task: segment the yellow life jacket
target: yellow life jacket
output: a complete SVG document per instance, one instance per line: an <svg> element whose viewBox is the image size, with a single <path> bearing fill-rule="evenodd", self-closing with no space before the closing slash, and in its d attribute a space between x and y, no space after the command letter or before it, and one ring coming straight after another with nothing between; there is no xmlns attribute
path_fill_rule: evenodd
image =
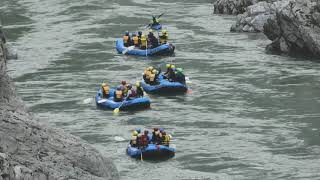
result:
<svg viewBox="0 0 320 180"><path fill-rule="evenodd" d="M145 37L143 38L142 36L141 41L141 47L146 47L147 43L147 39Z"/></svg>
<svg viewBox="0 0 320 180"><path fill-rule="evenodd" d="M146 74L146 79L150 79L151 72L149 71L147 71Z"/></svg>
<svg viewBox="0 0 320 180"><path fill-rule="evenodd" d="M139 38L136 36L135 36L132 38L133 40L134 45L138 45L139 43Z"/></svg>
<svg viewBox="0 0 320 180"><path fill-rule="evenodd" d="M170 136L169 135L165 135L162 143L165 145L169 145L170 140Z"/></svg>
<svg viewBox="0 0 320 180"><path fill-rule="evenodd" d="M125 85L123 91L124 94L127 94L128 93L128 89L127 85Z"/></svg>
<svg viewBox="0 0 320 180"><path fill-rule="evenodd" d="M137 136L132 136L131 139L131 143L135 145L136 143L137 145Z"/></svg>
<svg viewBox="0 0 320 180"><path fill-rule="evenodd" d="M102 86L104 94L109 94L109 87L108 86L104 86L103 88Z"/></svg>
<svg viewBox="0 0 320 180"><path fill-rule="evenodd" d="M123 41L124 43L128 43L129 37L130 36L123 36Z"/></svg>
<svg viewBox="0 0 320 180"><path fill-rule="evenodd" d="M123 92L120 90L116 90L116 98L121 99L122 97Z"/></svg>
<svg viewBox="0 0 320 180"><path fill-rule="evenodd" d="M150 76L150 80L152 83L155 79L155 74L151 73Z"/></svg>
<svg viewBox="0 0 320 180"><path fill-rule="evenodd" d="M162 37L161 35L159 39L160 43L161 44L166 44L168 39L168 36L166 35L162 35Z"/></svg>

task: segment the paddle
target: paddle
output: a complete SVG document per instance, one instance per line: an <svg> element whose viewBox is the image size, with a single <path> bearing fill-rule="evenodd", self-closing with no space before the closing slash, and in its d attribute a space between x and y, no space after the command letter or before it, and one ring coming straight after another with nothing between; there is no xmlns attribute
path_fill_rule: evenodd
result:
<svg viewBox="0 0 320 180"><path fill-rule="evenodd" d="M166 13L163 13L159 15L158 18L159 18Z"/></svg>
<svg viewBox="0 0 320 180"><path fill-rule="evenodd" d="M121 52L123 53L121 54L125 54L129 51L134 49L136 47L134 46L130 46Z"/></svg>
<svg viewBox="0 0 320 180"><path fill-rule="evenodd" d="M142 162L143 160L143 158L142 149L140 149L141 153L140 158Z"/></svg>
<svg viewBox="0 0 320 180"><path fill-rule="evenodd" d="M115 108L113 112L116 113L118 113L119 112L121 107L126 101L124 100L121 105L117 108Z"/></svg>

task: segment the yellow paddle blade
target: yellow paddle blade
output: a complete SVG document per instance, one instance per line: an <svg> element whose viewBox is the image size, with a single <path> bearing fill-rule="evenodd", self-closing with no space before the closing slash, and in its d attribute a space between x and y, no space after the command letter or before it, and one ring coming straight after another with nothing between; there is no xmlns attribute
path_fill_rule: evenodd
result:
<svg viewBox="0 0 320 180"><path fill-rule="evenodd" d="M117 113L119 112L119 108L115 108L117 109L113 109L115 110L112 112Z"/></svg>

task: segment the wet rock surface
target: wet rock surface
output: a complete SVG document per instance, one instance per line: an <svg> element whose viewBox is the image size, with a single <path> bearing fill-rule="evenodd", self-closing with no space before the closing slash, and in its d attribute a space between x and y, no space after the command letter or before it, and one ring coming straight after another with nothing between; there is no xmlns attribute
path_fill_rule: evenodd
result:
<svg viewBox="0 0 320 180"><path fill-rule="evenodd" d="M269 39L273 41L270 45L267 46L267 50L270 52L280 53L284 53L292 55L300 54L305 55L316 57L320 57L320 2L316 1L308 0L296 0L294 1L284 0L276 6L276 15L274 19L269 19L264 26L264 33Z"/></svg>
<svg viewBox="0 0 320 180"><path fill-rule="evenodd" d="M27 111L22 101L17 95L15 91L14 86L6 72L6 51L4 38L0 42L0 128L0 180L36 180L59 179L118 179L118 173L112 161L104 157L96 150L84 142L79 138L68 134L60 130L47 127L38 123Z"/></svg>
<svg viewBox="0 0 320 180"><path fill-rule="evenodd" d="M268 19L274 19L275 17L275 13L276 3L270 3L263 1L250 6L246 8L246 12L237 16L236 22L232 25L231 30L233 32L262 32L264 24L266 23Z"/></svg>
<svg viewBox="0 0 320 180"><path fill-rule="evenodd" d="M219 14L241 14L245 12L247 7L257 2L257 0L218 0L214 2L214 13Z"/></svg>

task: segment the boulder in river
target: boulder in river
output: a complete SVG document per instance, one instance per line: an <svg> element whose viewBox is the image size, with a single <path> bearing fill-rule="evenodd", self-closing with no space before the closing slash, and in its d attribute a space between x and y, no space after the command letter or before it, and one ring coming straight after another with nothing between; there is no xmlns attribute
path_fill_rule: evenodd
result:
<svg viewBox="0 0 320 180"><path fill-rule="evenodd" d="M269 3L265 1L263 1L247 7L245 12L243 14L239 14L236 19L236 21L231 27L231 32L263 32L263 27L265 23L266 23L268 19L274 19L275 17L275 9L276 3Z"/></svg>
<svg viewBox="0 0 320 180"><path fill-rule="evenodd" d="M274 19L269 19L264 26L264 32L267 37L274 42L267 46L267 51L280 53L295 54L299 54L311 56L316 57L320 57L320 2L313 0L284 0L278 3L276 7L276 15Z"/></svg>
<svg viewBox="0 0 320 180"><path fill-rule="evenodd" d="M66 133L61 130L48 127L37 122L27 110L22 101L17 95L15 91L14 86L7 74L6 61L5 41L1 40L0 43L0 180L42 180L65 179L103 180L108 179L118 179L118 173L113 163L110 159L104 157L96 150L79 138Z"/></svg>

